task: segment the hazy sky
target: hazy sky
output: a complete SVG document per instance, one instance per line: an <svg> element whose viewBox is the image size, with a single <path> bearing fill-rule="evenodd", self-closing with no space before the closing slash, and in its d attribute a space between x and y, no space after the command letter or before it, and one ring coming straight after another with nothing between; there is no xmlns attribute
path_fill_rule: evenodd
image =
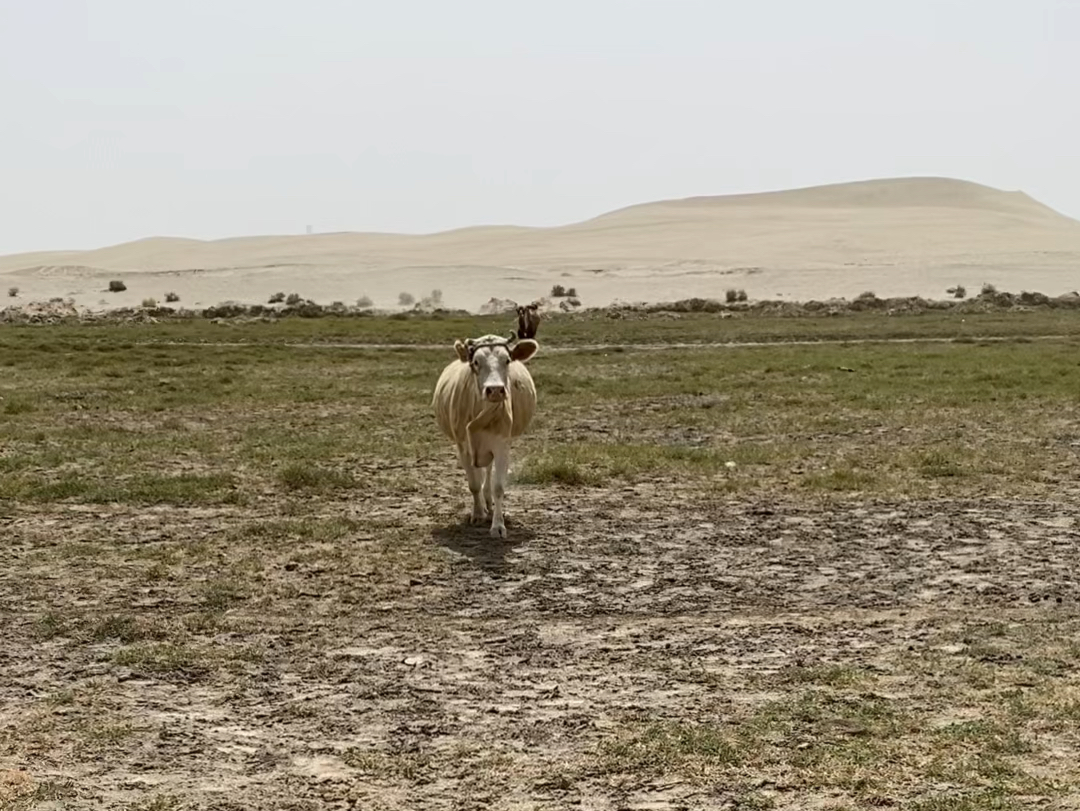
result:
<svg viewBox="0 0 1080 811"><path fill-rule="evenodd" d="M1080 219L1080 0L392 0L0 0L0 252L95 247L152 235L198 237L345 230L429 231L482 223L550 225L583 219L623 205L660 198L766 190L880 176L945 174L1024 192Z"/></svg>

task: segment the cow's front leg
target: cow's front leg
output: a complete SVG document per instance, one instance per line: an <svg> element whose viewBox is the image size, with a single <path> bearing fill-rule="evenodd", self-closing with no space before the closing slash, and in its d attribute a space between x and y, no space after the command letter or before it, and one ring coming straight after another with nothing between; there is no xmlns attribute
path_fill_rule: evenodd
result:
<svg viewBox="0 0 1080 811"><path fill-rule="evenodd" d="M469 487L473 500L471 523L477 525L485 523L490 515L489 510L485 508L482 496L484 469L470 466L466 468L469 483Z"/></svg>
<svg viewBox="0 0 1080 811"><path fill-rule="evenodd" d="M484 470L473 465L467 449L463 446L459 450L459 460L465 471L473 501L470 521L474 525L479 525L486 522L490 513L485 507L481 497L483 485Z"/></svg>
<svg viewBox="0 0 1080 811"><path fill-rule="evenodd" d="M494 475L494 465L490 465L486 470L485 481L483 491L485 508L490 515L493 511L493 503L492 486Z"/></svg>
<svg viewBox="0 0 1080 811"><path fill-rule="evenodd" d="M493 481L492 486L493 503L492 520L490 531L491 537L503 539L507 536L504 517L504 497L508 479L509 459L509 444L505 443L495 451L490 477Z"/></svg>

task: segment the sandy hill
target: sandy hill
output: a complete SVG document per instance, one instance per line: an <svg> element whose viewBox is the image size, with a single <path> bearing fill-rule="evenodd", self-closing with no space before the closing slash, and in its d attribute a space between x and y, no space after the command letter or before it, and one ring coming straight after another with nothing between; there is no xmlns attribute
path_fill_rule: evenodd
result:
<svg viewBox="0 0 1080 811"><path fill-rule="evenodd" d="M779 191L737 195L697 197L631 206L602 216L616 216L627 212L664 206L727 208L754 206L766 207L831 208L859 208L874 207L974 209L1069 220L1048 207L1034 200L1022 192L1007 192L970 182L944 178L900 178L894 179L860 181Z"/></svg>
<svg viewBox="0 0 1080 811"><path fill-rule="evenodd" d="M945 296L945 288L961 283L974 291L985 281L1004 289L1057 294L1080 288L1080 224L1019 192L1007 192L964 181L940 178L908 178L865 181L774 192L660 201L623 208L580 223L552 228L474 227L428 235L361 233L249 237L210 241L156 237L96 250L0 256L0 276L20 290L19 300L64 296L91 306L130 305L172 290L189 306L229 300L261 303L274 291L295 292L322 302L370 296L379 307L396 307L401 291L420 297L440 288L446 305L474 310L491 297L530 300L548 292L554 283L576 288L585 305L601 305L617 299L654 301L697 296L722 297L726 288L744 288L752 298L824 298L859 294ZM117 295L102 293L110 279L123 278L129 290Z"/></svg>

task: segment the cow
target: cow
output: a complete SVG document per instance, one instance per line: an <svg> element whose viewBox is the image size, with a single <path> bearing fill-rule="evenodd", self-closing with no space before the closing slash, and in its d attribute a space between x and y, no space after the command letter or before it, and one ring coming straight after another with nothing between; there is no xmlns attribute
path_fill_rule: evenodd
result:
<svg viewBox="0 0 1080 811"><path fill-rule="evenodd" d="M539 310L539 306L536 301L528 305L518 306L516 310L518 318L518 324L517 335L518 339L535 338L540 319Z"/></svg>
<svg viewBox="0 0 1080 811"><path fill-rule="evenodd" d="M483 524L491 514L490 536L504 540L507 536L504 514L504 498L509 468L511 441L527 430L536 412L537 398L534 382L525 364L539 350L535 339L520 339L512 332L509 338L489 334L475 339L457 340L454 345L457 357L444 368L435 386L432 403L438 425L444 434L455 443L460 466L464 469L473 499L471 524Z"/></svg>

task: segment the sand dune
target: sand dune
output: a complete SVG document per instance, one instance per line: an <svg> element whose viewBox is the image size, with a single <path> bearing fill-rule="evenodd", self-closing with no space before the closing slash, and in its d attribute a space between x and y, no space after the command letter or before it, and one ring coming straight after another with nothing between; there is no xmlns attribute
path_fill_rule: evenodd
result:
<svg viewBox="0 0 1080 811"><path fill-rule="evenodd" d="M640 209L650 209L659 206L705 207L778 206L782 207L855 208L876 207L977 209L1059 219L1063 216L1019 191L1007 192L968 182L943 178L899 178L853 182L788 190L739 195L697 197L632 206L602 216L609 217Z"/></svg>
<svg viewBox="0 0 1080 811"><path fill-rule="evenodd" d="M727 287L744 288L751 298L809 299L860 294L945 296L945 289L959 283L975 291L984 281L1009 290L1035 290L1054 295L1080 288L1080 224L1020 192L1007 192L964 181L940 178L908 178L865 181L776 192L660 201L623 208L580 223L558 227L481 226L428 235L364 233L245 237L213 241L157 237L94 250L0 256L0 279L20 288L19 300L65 296L91 307L126 306L175 290L187 306L225 301L263 302L273 291L296 292L321 302L370 296L379 307L396 308L400 291L420 296L440 288L446 305L474 310L492 296L526 301L547 293L555 282L576 288L586 305L604 305L614 300L653 301L699 296L722 297ZM110 279L123 278L129 290L120 294L103 293Z"/></svg>

